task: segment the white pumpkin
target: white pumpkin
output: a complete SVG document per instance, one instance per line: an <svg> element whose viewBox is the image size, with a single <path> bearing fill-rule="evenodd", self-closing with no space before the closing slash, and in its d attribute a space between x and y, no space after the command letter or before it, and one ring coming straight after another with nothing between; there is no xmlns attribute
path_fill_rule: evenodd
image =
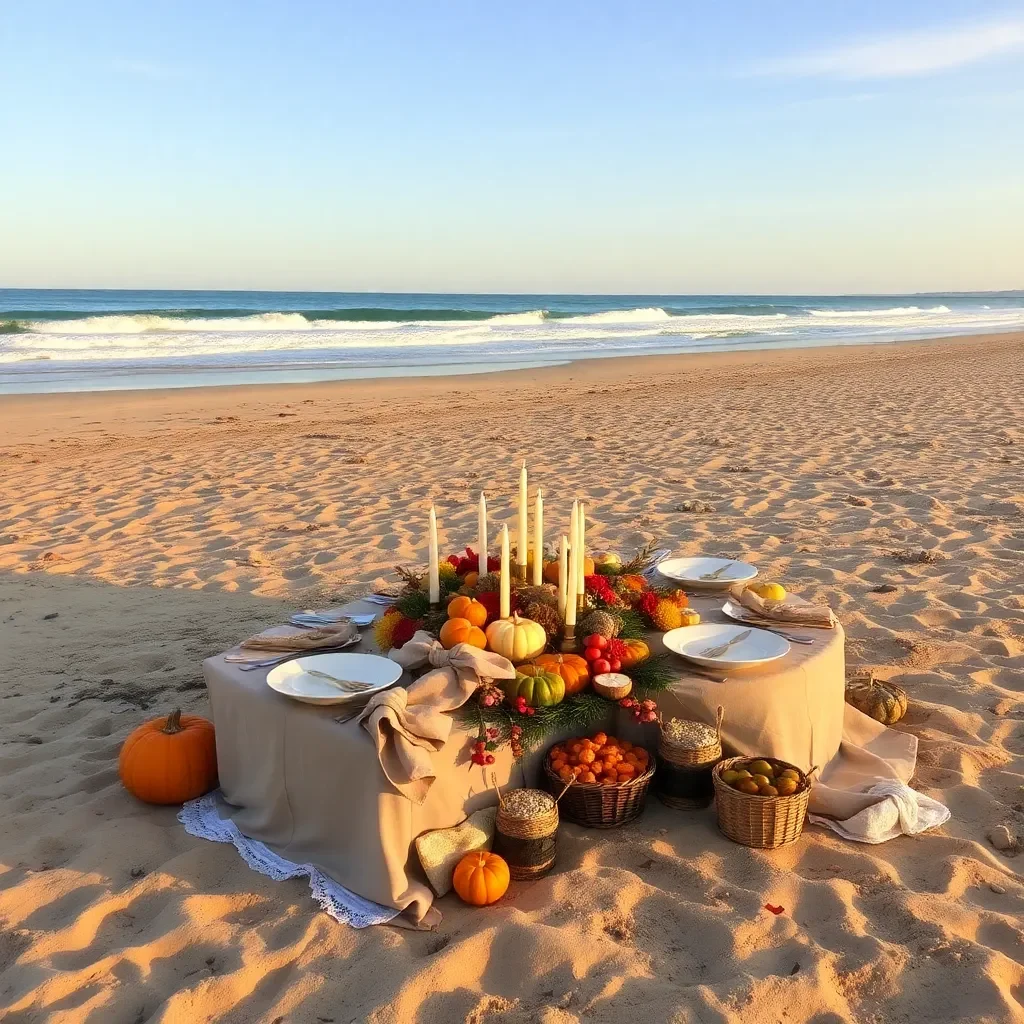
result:
<svg viewBox="0 0 1024 1024"><path fill-rule="evenodd" d="M543 626L532 620L514 615L510 618L494 620L485 631L488 649L506 658L516 664L526 661L542 653L547 645L547 633Z"/></svg>

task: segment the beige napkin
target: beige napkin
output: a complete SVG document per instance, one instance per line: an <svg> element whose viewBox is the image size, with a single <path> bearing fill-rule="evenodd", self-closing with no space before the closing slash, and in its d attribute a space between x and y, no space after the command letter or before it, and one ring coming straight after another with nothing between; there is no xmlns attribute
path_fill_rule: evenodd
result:
<svg viewBox="0 0 1024 1024"><path fill-rule="evenodd" d="M781 601L765 601L744 584L732 587L730 593L734 599L761 618L786 623L824 628L832 628L835 624L835 617L828 607L813 604L795 595L789 594Z"/></svg>
<svg viewBox="0 0 1024 1024"><path fill-rule="evenodd" d="M511 662L499 655L462 643L448 650L424 631L419 631L400 649L392 650L388 656L407 670L429 665L430 669L407 688L397 687L373 695L358 719L374 740L382 768L387 778L398 791L417 804L424 802L435 775L432 755L447 743L453 724L451 716L445 713L459 708L472 696L482 679L514 679L515 671Z"/></svg>
<svg viewBox="0 0 1024 1024"><path fill-rule="evenodd" d="M293 651L303 651L337 647L353 639L357 632L356 627L349 619L310 629L304 629L296 627L273 627L247 639L240 644L241 649L251 650L288 652Z"/></svg>

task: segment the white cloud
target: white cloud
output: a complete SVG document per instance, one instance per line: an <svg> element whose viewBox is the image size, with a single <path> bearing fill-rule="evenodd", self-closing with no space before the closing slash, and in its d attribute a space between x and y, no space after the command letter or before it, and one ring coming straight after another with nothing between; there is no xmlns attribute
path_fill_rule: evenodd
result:
<svg viewBox="0 0 1024 1024"><path fill-rule="evenodd" d="M1007 53L1024 50L1024 19L1019 18L976 24L965 24L891 35L885 37L767 61L753 69L755 74L837 78L849 80L923 75L957 67Z"/></svg>

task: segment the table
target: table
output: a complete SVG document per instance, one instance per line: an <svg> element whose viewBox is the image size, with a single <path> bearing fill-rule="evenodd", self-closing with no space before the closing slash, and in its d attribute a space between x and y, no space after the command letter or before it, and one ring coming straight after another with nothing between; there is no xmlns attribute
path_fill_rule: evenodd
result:
<svg viewBox="0 0 1024 1024"><path fill-rule="evenodd" d="M480 768L467 761L468 730L457 725L444 749L436 755L437 778L424 803L416 806L392 788L382 773L368 732L354 719L342 725L335 721L341 708L316 707L289 700L266 686L266 670L245 671L218 654L203 664L216 731L223 810L244 835L262 842L287 860L310 864L363 897L400 910L414 926L427 926L440 918L416 858L413 841L422 832L458 824L467 814L497 801ZM723 739L727 752L777 756L806 769L818 764L823 784L812 790L812 810L844 818L870 803L857 797L866 779L897 777L909 782L916 750L915 738L888 730L844 703L844 632L791 628L816 640L810 648L797 646L770 668L715 682L690 670L683 659L671 655L680 677L659 700L665 716L693 717L713 723L718 704L725 708ZM507 746L495 752L493 770L499 786L536 784L543 750L536 751L516 767ZM706 622L721 618L721 599L706 596L692 602ZM611 706L609 725L633 741L639 727ZM381 609L358 601L345 608L351 613ZM372 636L368 629L356 650L374 651ZM655 727L647 726L646 746L655 748ZM662 640L654 637L651 648L658 651Z"/></svg>

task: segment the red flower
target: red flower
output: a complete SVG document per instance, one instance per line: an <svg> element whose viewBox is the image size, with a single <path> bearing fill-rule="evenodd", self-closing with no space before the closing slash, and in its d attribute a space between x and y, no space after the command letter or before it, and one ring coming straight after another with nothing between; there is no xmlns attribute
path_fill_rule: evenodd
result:
<svg viewBox="0 0 1024 1024"><path fill-rule="evenodd" d="M641 596L636 606L640 612L649 617L653 614L659 600L658 595L652 591L648 591Z"/></svg>
<svg viewBox="0 0 1024 1024"><path fill-rule="evenodd" d="M487 619L484 626L489 624L499 617L500 605L500 596L498 592L484 592L476 595L476 600L483 604L487 612ZM516 594L512 594L510 600L510 612L516 612L519 608L519 602Z"/></svg>
<svg viewBox="0 0 1024 1024"><path fill-rule="evenodd" d="M422 621L403 617L402 621L395 626L392 636L392 643L395 648L400 648L411 639L414 634L422 625Z"/></svg>
<svg viewBox="0 0 1024 1024"><path fill-rule="evenodd" d="M446 560L458 570L460 563L460 556L456 554L451 554Z"/></svg>
<svg viewBox="0 0 1024 1024"><path fill-rule="evenodd" d="M455 568L458 576L463 577L470 572L477 572L479 568L479 556L472 548L466 547L464 555L455 554L448 556L448 560ZM487 571L500 571L500 557L487 557Z"/></svg>
<svg viewBox="0 0 1024 1024"><path fill-rule="evenodd" d="M598 599L607 603L614 603L616 598L607 577L597 574L584 577L585 589L588 593L593 594Z"/></svg>

